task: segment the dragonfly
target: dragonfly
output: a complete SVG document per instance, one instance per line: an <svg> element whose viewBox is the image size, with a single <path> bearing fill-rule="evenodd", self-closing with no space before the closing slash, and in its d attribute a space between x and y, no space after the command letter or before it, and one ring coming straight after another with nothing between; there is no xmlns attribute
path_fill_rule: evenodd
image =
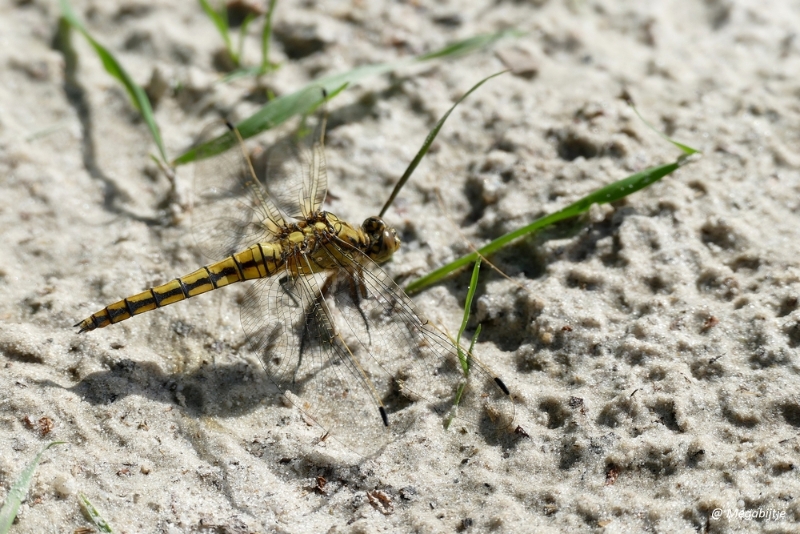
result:
<svg viewBox="0 0 800 534"><path fill-rule="evenodd" d="M323 209L328 184L324 148L325 118L319 120L315 133L304 140L290 137L269 149L262 165L255 165L237 131L228 125L238 138L239 148L196 164L193 234L200 250L215 261L191 273L110 304L74 325L84 334L237 282L251 283L240 305L241 323L246 334L246 348L257 356L271 382L299 409L328 435L358 454L372 454L407 431L421 413L414 405L474 428L495 440L510 427L515 407L506 383L470 354L457 349L453 341L419 313L415 304L378 264L388 261L401 245L396 230L374 215L357 227Z"/></svg>

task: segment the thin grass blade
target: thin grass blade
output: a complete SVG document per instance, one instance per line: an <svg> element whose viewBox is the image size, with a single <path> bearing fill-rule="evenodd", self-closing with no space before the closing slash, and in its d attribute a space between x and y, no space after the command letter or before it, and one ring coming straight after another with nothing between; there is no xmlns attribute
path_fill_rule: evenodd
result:
<svg viewBox="0 0 800 534"><path fill-rule="evenodd" d="M466 54L491 44L501 37L512 34L505 30L504 32L475 37L450 45L440 50L418 57L400 60L395 62L361 66L346 72L321 78L313 82L296 92L273 99L252 116L236 125L243 138L247 139L264 131L275 127L296 115L306 114L321 103L320 89L325 89L331 96L344 86L355 84L365 78L386 73L405 65L429 60ZM180 165L190 163L202 158L211 157L235 145L231 136L226 135L189 150L175 159L173 165Z"/></svg>
<svg viewBox="0 0 800 534"><path fill-rule="evenodd" d="M269 47L272 31L272 18L277 0L270 0L268 8L265 16L265 20L261 35L261 54L262 58L259 70L259 74L263 74L275 68L275 65L269 61Z"/></svg>
<svg viewBox="0 0 800 534"><path fill-rule="evenodd" d="M233 49L230 37L229 26L227 18L227 13L224 4L220 12L213 8L207 0L198 0L203 10L207 16L212 22L217 29L224 42L225 46L235 65L238 66L238 60Z"/></svg>
<svg viewBox="0 0 800 534"><path fill-rule="evenodd" d="M616 201L649 186L673 172L687 162L692 161L685 155L672 163L649 168L597 190L559 211L536 220L528 225L497 238L475 252L465 255L450 263L408 284L405 289L409 293L416 292L440 280L456 270L460 269L482 256L487 256L506 246L512 242L550 225L568 218L576 216L588 211L592 204L604 204Z"/></svg>
<svg viewBox="0 0 800 534"><path fill-rule="evenodd" d="M79 496L81 502L81 506L89 518L100 531L106 533L113 533L113 529L84 494L80 493Z"/></svg>
<svg viewBox="0 0 800 534"><path fill-rule="evenodd" d="M675 162L646 169L595 191L557 212L541 218L524 227L501 236L474 252L466 255L408 284L405 289L409 293L416 292L432 284L481 257L487 256L516 240L562 220L576 216L588 211L592 204L602 204L616 201L651 185L686 164L694 161L701 152L677 141L654 129L659 135L684 152ZM635 107L634 111L639 115ZM648 126L652 127L642 119Z"/></svg>
<svg viewBox="0 0 800 534"><path fill-rule="evenodd" d="M263 107L257 114L235 125L236 128L243 139L253 136L262 131L278 125L295 115L311 113L319 106L337 95L346 88L346 84L334 88L329 91L325 91L325 86L308 86L304 90L273 100L277 105ZM229 131L203 144L189 150L171 163L175 166L214 156L227 150L237 144L237 137Z"/></svg>
<svg viewBox="0 0 800 534"><path fill-rule="evenodd" d="M52 446L66 443L64 442L51 442L43 447L43 448L22 472L14 483L9 491L5 502L0 510L0 534L6 534L8 533L22 503L25 499L31 482L36 469L40 462L44 453Z"/></svg>
<svg viewBox="0 0 800 534"><path fill-rule="evenodd" d="M257 67L249 67L239 68L232 71L228 73L220 79L219 79L217 83L228 83L234 80L241 78L260 75L261 66Z"/></svg>
<svg viewBox="0 0 800 534"><path fill-rule="evenodd" d="M447 57L455 57L468 54L492 45L497 41L505 37L519 37L524 35L524 32L511 29L489 34L482 34L460 41L450 44L439 50L422 55L416 58L416 61L425 61Z"/></svg>
<svg viewBox="0 0 800 534"><path fill-rule="evenodd" d="M482 325L478 324L476 328L476 330L471 340L470 346L469 349L469 354L473 354L474 347L477 340L478 339L482 329Z"/></svg>
<svg viewBox="0 0 800 534"><path fill-rule="evenodd" d="M168 160L159 129L154 116L151 104L143 88L134 82L132 78L111 53L92 37L75 14L67 0L61 0L61 8L62 16L69 24L73 28L83 35L98 55L106 71L123 85L133 105L141 115L148 128L164 162Z"/></svg>
<svg viewBox="0 0 800 534"><path fill-rule="evenodd" d="M682 151L688 156L699 153L699 151L693 148L674 140L656 128L644 119L632 101L628 100L629 105L643 123L653 131Z"/></svg>
<svg viewBox="0 0 800 534"><path fill-rule="evenodd" d="M480 256L475 262L465 302L462 322L458 334L456 342L456 347L463 371L466 377L469 373L469 354L465 355L461 347L461 338L467 326L470 316L473 298L477 287L481 262Z"/></svg>
<svg viewBox="0 0 800 534"><path fill-rule="evenodd" d="M248 29L251 22L255 19L255 15L252 13L248 13L243 20L239 28L239 37L237 51L236 53L237 63L238 64L243 56L243 52L244 44Z"/></svg>
<svg viewBox="0 0 800 534"><path fill-rule="evenodd" d="M460 98L454 104L439 120L434 127L429 133L420 149L394 188L388 199L380 211L379 216L382 217L396 197L399 192L411 176L421 160L427 152L447 119L455 108L465 99L487 81L506 72L506 70L493 74L483 79L476 84Z"/></svg>
<svg viewBox="0 0 800 534"><path fill-rule="evenodd" d="M465 378L469 376L470 368L470 359L474 345L480 332L480 324L478 327L475 334L472 339L469 351L465 354L461 346L460 342L469 320L474 295L477 287L481 260L479 257L475 262L464 306L464 312L462 321L455 344L459 361L463 371ZM452 409L449 416L444 423L444 428L448 429L453 420L457 414L457 410L467 384L466 380L460 383L457 389Z"/></svg>

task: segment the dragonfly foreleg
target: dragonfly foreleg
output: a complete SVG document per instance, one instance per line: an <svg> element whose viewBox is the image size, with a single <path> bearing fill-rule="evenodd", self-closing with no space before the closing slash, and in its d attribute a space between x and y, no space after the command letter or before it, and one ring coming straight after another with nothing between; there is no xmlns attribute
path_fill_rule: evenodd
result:
<svg viewBox="0 0 800 534"><path fill-rule="evenodd" d="M363 321L366 332L367 333L369 346L372 345L370 326L365 311L361 308L361 301L368 298L367 288L361 275L361 268L359 268L358 274L351 273L351 277L348 277L350 298L351 298Z"/></svg>

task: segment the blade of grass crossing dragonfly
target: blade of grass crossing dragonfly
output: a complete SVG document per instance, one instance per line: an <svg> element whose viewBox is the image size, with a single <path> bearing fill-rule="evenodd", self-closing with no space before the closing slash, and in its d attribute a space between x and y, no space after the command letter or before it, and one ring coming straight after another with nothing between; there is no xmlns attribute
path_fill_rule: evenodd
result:
<svg viewBox="0 0 800 534"><path fill-rule="evenodd" d="M122 84L129 96L134 107L138 110L147 126L164 162L168 160L159 129L154 116L151 104L144 89L133 81L131 77L111 53L92 37L75 14L67 0L61 0L61 8L62 16L70 25L84 36L100 58L105 70Z"/></svg>
<svg viewBox="0 0 800 534"><path fill-rule="evenodd" d="M0 509L0 534L7 534L9 531L21 504L25 499L34 474L41 460L43 455L50 447L66 443L64 442L51 442L43 447L33 460L29 463L19 476L10 489L3 505Z"/></svg>
<svg viewBox="0 0 800 534"><path fill-rule="evenodd" d="M439 120L429 133L420 149L394 188L379 214L382 218L386 211L415 170L421 160L427 152L447 119L455 108L473 92L486 82L491 79L508 71L505 70L500 72L493 74L483 79L476 84L460 98L454 104Z"/></svg>

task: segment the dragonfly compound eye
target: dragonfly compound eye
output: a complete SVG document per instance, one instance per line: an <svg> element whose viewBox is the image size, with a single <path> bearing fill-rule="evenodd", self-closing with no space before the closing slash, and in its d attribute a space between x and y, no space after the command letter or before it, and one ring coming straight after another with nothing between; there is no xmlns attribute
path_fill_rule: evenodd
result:
<svg viewBox="0 0 800 534"><path fill-rule="evenodd" d="M370 258L378 263L386 262L400 246L401 242L397 236L396 230L387 226L383 220L378 217L370 217L362 224L362 229L369 239L369 245L367 249L367 254Z"/></svg>

